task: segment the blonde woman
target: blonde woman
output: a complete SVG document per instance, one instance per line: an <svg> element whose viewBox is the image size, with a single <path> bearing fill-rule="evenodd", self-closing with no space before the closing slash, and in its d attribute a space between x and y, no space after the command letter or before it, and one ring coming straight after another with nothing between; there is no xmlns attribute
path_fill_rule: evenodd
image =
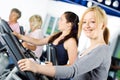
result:
<svg viewBox="0 0 120 80"><path fill-rule="evenodd" d="M29 20L30 25L30 29L28 34L26 34L27 36L32 37L36 39L42 39L43 37L43 33L41 29L42 24L42 20L41 16L37 15L34 15L30 17ZM33 51L38 58L40 58L40 57L42 53L42 49L43 47L42 46L38 46L31 44L27 42L23 42L23 44L22 42L23 46Z"/></svg>

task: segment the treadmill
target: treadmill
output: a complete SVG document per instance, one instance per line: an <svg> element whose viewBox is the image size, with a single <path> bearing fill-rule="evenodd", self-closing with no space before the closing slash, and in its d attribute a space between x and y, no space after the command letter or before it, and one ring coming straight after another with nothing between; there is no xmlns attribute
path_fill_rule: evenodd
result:
<svg viewBox="0 0 120 80"><path fill-rule="evenodd" d="M4 54L13 58L15 66L14 68L10 70L8 74L6 76L5 75L3 79L1 76L3 75L0 75L0 80L39 80L36 76L36 74L29 71L25 71L25 72L20 71L17 63L20 59L29 58L33 58L34 60L38 60L37 59L32 51L25 49L22 45L18 38L13 35L12 32L13 32L5 20L1 19L0 20L0 44L1 42L0 49L0 54Z"/></svg>

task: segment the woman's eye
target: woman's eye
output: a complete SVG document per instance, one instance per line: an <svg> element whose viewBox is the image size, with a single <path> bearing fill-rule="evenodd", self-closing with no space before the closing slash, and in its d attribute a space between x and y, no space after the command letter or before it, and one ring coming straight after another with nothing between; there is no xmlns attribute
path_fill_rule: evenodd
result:
<svg viewBox="0 0 120 80"><path fill-rule="evenodd" d="M91 23L95 23L95 21L91 21Z"/></svg>
<svg viewBox="0 0 120 80"><path fill-rule="evenodd" d="M83 24L87 23L85 22L87 21L83 21Z"/></svg>

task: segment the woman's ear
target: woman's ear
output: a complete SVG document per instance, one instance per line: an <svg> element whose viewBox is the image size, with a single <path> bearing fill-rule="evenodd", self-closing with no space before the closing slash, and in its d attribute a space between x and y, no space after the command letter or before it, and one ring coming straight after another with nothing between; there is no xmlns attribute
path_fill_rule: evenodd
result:
<svg viewBox="0 0 120 80"><path fill-rule="evenodd" d="M68 22L70 23L67 23L67 26L70 28L72 28L72 23Z"/></svg>
<svg viewBox="0 0 120 80"><path fill-rule="evenodd" d="M105 26L102 22L100 25L100 29L104 30Z"/></svg>

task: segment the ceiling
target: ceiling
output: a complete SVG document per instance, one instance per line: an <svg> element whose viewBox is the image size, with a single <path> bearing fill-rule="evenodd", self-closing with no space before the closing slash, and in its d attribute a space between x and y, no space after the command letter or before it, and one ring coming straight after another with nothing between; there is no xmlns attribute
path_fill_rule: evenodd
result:
<svg viewBox="0 0 120 80"><path fill-rule="evenodd" d="M73 4L82 5L88 7L95 5L97 5L101 7L105 10L107 14L118 17L120 17L120 0L55 0L58 1L62 1Z"/></svg>

